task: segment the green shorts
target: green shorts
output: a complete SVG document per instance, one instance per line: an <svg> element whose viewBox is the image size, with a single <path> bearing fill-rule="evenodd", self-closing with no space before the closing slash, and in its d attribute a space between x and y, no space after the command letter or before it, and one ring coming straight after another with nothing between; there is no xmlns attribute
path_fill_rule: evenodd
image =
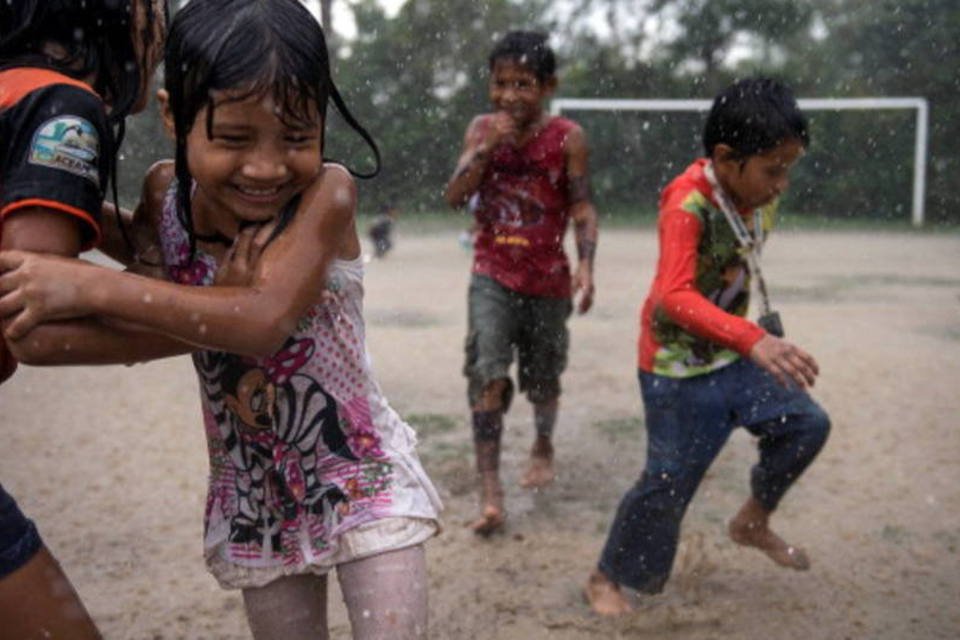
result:
<svg viewBox="0 0 960 640"><path fill-rule="evenodd" d="M468 332L465 343L465 362L463 371L468 380L468 397L471 407L478 402L486 385L495 379L509 379L509 370L516 350L519 388L534 403L541 403L555 399L561 394L560 377L566 366L569 337L566 322L573 310L570 298L553 298L523 295L506 288L490 277L474 274L471 278L468 296ZM509 407L509 395L504 402L504 411Z"/></svg>

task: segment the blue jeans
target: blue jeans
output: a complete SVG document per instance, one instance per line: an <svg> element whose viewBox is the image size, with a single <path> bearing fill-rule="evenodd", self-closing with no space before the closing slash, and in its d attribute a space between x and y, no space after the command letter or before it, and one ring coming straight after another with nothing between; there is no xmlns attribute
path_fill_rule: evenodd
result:
<svg viewBox="0 0 960 640"><path fill-rule="evenodd" d="M704 474L736 426L743 426L759 438L759 460L751 472L751 494L766 510L773 511L786 491L808 466L825 443L830 427L828 415L802 390L781 386L776 379L748 360L742 359L711 373L690 378L672 378L639 371L639 377L645 412L648 438L646 467L637 483L622 498L598 565L599 570L614 582L648 593L659 593L669 576L677 548L681 519Z"/></svg>
<svg viewBox="0 0 960 640"><path fill-rule="evenodd" d="M33 522L24 516L12 496L5 491L0 484L0 579L12 573L24 565L35 555L42 545L41 539Z"/></svg>

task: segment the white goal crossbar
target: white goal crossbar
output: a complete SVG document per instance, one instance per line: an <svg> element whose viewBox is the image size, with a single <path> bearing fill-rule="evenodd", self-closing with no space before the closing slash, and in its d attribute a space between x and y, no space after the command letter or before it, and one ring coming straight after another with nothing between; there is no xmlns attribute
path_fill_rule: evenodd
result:
<svg viewBox="0 0 960 640"><path fill-rule="evenodd" d="M912 222L914 226L922 226L924 221L924 203L926 187L927 154L929 130L929 109L927 99L919 97L869 97L865 98L811 98L798 100L800 108L806 110L865 110L916 109L916 125L912 203ZM556 98L551 103L551 113L558 115L565 110L598 111L662 111L706 112L712 107L712 100L674 99L598 99Z"/></svg>

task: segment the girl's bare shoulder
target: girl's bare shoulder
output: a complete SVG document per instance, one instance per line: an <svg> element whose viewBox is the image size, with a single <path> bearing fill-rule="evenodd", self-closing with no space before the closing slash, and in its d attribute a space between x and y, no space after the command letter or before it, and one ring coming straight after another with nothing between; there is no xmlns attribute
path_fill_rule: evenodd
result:
<svg viewBox="0 0 960 640"><path fill-rule="evenodd" d="M344 166L336 163L324 163L323 167L312 184L304 193L303 201L310 204L310 208L336 212L340 215L352 216L356 208L357 196L356 180Z"/></svg>
<svg viewBox="0 0 960 640"><path fill-rule="evenodd" d="M175 169L173 160L162 160L154 163L147 171L144 178L141 196L141 204L145 209L144 213L152 220L156 219L161 211L164 198L175 176Z"/></svg>

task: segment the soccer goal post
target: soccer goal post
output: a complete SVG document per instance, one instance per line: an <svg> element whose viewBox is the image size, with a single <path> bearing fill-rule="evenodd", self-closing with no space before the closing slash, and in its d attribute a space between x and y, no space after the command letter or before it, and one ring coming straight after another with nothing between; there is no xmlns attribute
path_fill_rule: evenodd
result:
<svg viewBox="0 0 960 640"><path fill-rule="evenodd" d="M929 109L927 99L919 97L866 97L862 98L810 98L797 100L802 110L844 111L855 110L916 110L911 216L913 225L920 228L924 222L924 204L926 189L926 178L929 125ZM565 111L594 111L707 112L712 106L712 100L676 99L600 99L558 98L551 101L551 113L558 115Z"/></svg>

